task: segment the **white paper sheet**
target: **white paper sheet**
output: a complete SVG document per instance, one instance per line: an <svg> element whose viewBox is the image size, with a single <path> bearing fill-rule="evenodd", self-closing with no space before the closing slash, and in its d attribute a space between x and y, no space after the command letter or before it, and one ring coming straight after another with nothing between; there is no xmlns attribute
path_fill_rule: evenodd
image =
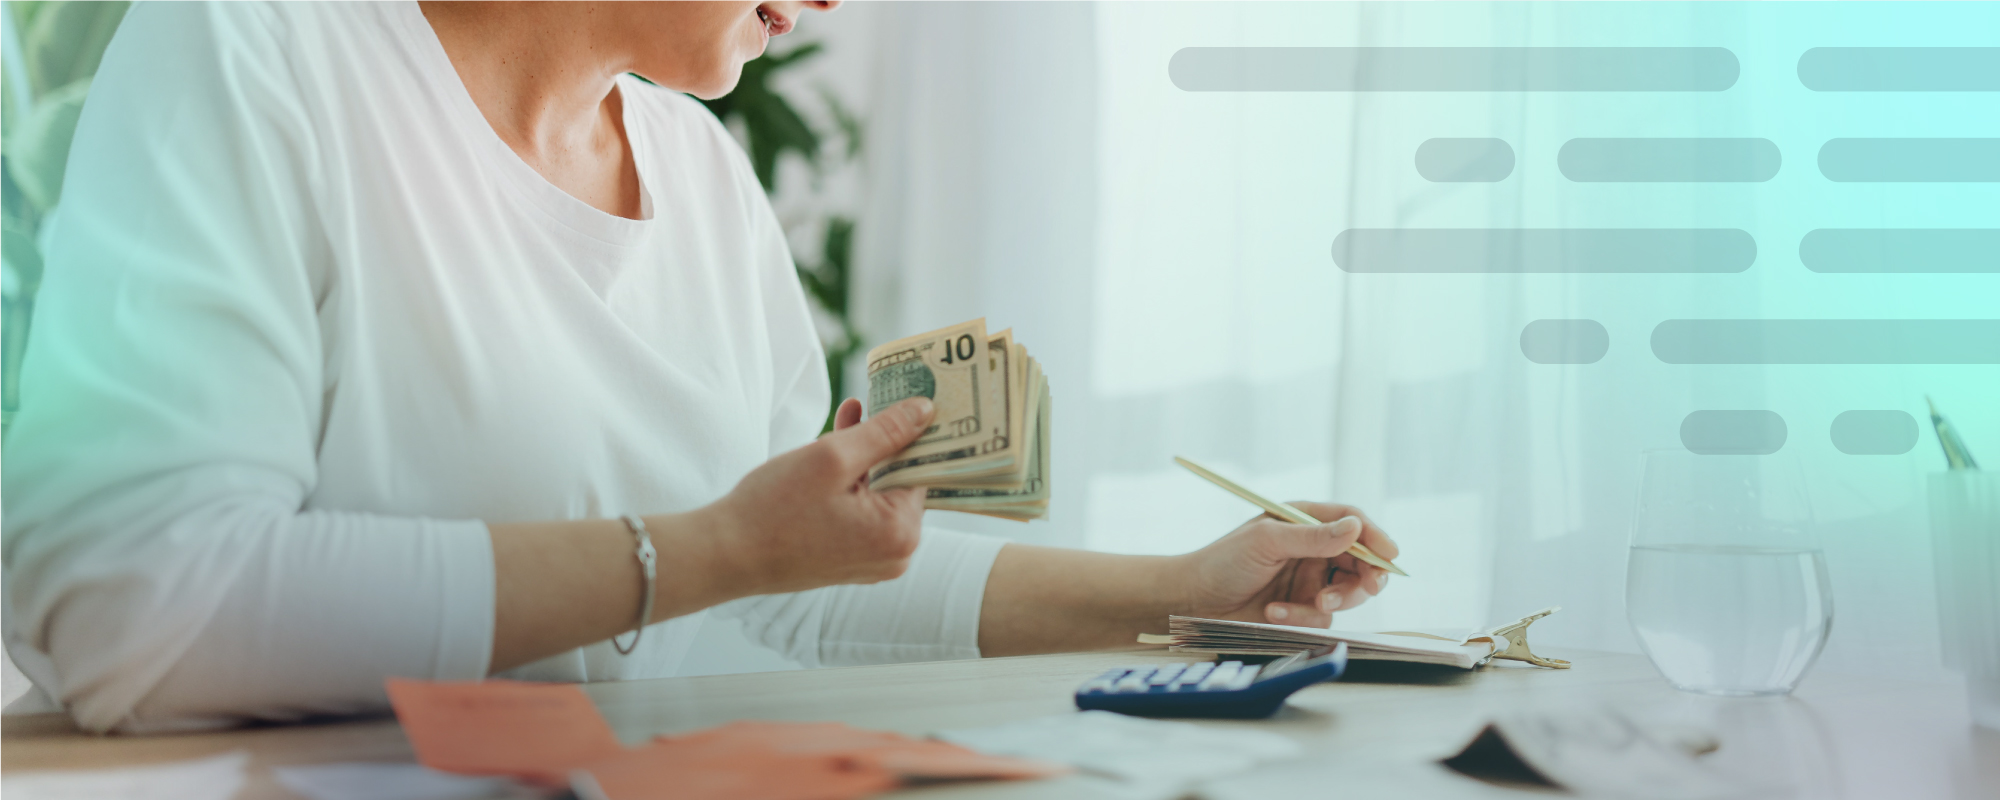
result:
<svg viewBox="0 0 2000 800"><path fill-rule="evenodd" d="M433 770L418 764L361 762L275 768L272 773L288 789L313 800L524 800L546 796L504 778L465 776Z"/></svg>
<svg viewBox="0 0 2000 800"><path fill-rule="evenodd" d="M107 797L128 800L230 800L244 785L248 753L235 751L209 758L164 764L101 770L15 772L0 776L0 792L8 800L102 800Z"/></svg>
<svg viewBox="0 0 2000 800"><path fill-rule="evenodd" d="M1261 763L1297 757L1302 751L1297 742L1271 732L1144 719L1102 711L1083 711L987 727L941 731L935 737L988 754L1023 757L1070 764L1091 773L1114 778L1141 789L1137 794L1153 794L1152 789L1168 789L1247 770Z"/></svg>

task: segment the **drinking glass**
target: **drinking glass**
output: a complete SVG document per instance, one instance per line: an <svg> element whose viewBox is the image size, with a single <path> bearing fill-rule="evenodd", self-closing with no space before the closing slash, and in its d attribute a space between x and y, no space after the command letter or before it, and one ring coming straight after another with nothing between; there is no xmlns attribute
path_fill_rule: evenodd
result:
<svg viewBox="0 0 2000 800"><path fill-rule="evenodd" d="M1715 695L1768 695L1789 693L1822 651L1832 620L1832 598L1824 557L1817 539L1798 461L1792 456L1697 455L1677 450L1647 451L1628 564L1627 607L1629 621L1647 655L1665 678L1680 690Z"/></svg>

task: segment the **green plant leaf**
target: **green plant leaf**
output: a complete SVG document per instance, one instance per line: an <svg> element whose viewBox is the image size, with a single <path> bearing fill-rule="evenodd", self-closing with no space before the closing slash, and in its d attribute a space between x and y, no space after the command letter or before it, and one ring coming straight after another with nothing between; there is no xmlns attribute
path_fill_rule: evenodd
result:
<svg viewBox="0 0 2000 800"><path fill-rule="evenodd" d="M18 114L17 108L26 109L26 103L21 103L18 107L13 88L13 83L0 76L0 142L11 134Z"/></svg>
<svg viewBox="0 0 2000 800"><path fill-rule="evenodd" d="M851 255L855 224L854 220L840 216L833 216L828 219L826 232L822 248L820 272L827 287L820 295L819 299L826 308L846 322L848 313Z"/></svg>
<svg viewBox="0 0 2000 800"><path fill-rule="evenodd" d="M864 122L844 104L830 87L821 84L818 89L845 141L845 157L850 160L858 158L862 152L864 137Z"/></svg>
<svg viewBox="0 0 2000 800"><path fill-rule="evenodd" d="M45 7L56 4L50 0L8 0L5 4L14 16L14 23L19 29L24 30L31 27L37 16Z"/></svg>
<svg viewBox="0 0 2000 800"><path fill-rule="evenodd" d="M45 3L22 28L25 32L22 46L38 105L50 92L95 75L105 49L130 6L130 2L87 2L71 0Z"/></svg>
<svg viewBox="0 0 2000 800"><path fill-rule="evenodd" d="M811 57L820 51L821 43L806 43L785 53L768 53L745 64L737 86L729 95L702 102L724 122L739 121L748 140L747 147L753 168L766 192L774 187L776 167L785 152L793 152L817 165L821 136L797 112L786 97L772 87L771 82L774 75Z"/></svg>
<svg viewBox="0 0 2000 800"><path fill-rule="evenodd" d="M0 219L0 269L5 271L4 307L0 307L0 406L7 416L0 424L0 437L19 404L19 376L27 339L34 298L42 275L42 259L36 243L33 226L10 215Z"/></svg>
<svg viewBox="0 0 2000 800"><path fill-rule="evenodd" d="M5 269L12 274L13 295L32 298L38 286L42 275L43 261L39 251L33 226L22 220L9 216L0 221L0 260L4 260Z"/></svg>
<svg viewBox="0 0 2000 800"><path fill-rule="evenodd" d="M16 185L11 175L11 171L0 167L0 212L24 225L31 230L37 226L40 214Z"/></svg>
<svg viewBox="0 0 2000 800"><path fill-rule="evenodd" d="M64 173L71 143L90 83L88 77L62 87L49 94L4 142L7 174L38 211L45 213L59 201Z"/></svg>
<svg viewBox="0 0 2000 800"><path fill-rule="evenodd" d="M744 109L743 118L750 133L750 153L752 162L760 181L768 191L774 186L777 163L786 151L796 152L809 162L817 162L820 138L782 96L772 95L770 102L757 104Z"/></svg>

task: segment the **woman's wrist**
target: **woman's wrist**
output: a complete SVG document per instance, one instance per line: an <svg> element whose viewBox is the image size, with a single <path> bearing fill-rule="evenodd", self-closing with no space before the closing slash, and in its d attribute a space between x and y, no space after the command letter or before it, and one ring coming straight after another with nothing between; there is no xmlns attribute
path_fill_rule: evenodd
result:
<svg viewBox="0 0 2000 800"><path fill-rule="evenodd" d="M1190 586L1196 573L1187 556L1120 555L1016 544L1003 547L988 578L980 620L979 645L984 656L1000 656L1131 647L1138 633L1166 633L1168 616L1192 610Z"/></svg>
<svg viewBox="0 0 2000 800"><path fill-rule="evenodd" d="M659 568L656 580L656 601L651 622L656 622L688 614L732 600L759 593L754 575L729 544L742 538L735 535L733 518L722 504L718 503L688 512L645 517L645 521L659 553Z"/></svg>
<svg viewBox="0 0 2000 800"><path fill-rule="evenodd" d="M1157 589L1154 601L1163 611L1158 620L1148 627L1147 632L1165 632L1166 616L1193 614L1200 606L1197 595L1199 564L1194 553L1162 558L1155 567L1158 574L1154 582Z"/></svg>

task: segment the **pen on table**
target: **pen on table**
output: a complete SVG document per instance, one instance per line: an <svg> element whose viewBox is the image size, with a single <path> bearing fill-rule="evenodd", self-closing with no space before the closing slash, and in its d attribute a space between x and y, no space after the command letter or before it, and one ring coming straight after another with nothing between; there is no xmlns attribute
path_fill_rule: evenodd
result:
<svg viewBox="0 0 2000 800"><path fill-rule="evenodd" d="M1199 476L1232 493L1258 506L1280 520L1297 524L1318 525L1324 522L1285 503L1270 500L1184 457L1175 456L1174 461ZM1398 575L1409 575L1388 560L1380 557L1357 540L1347 552L1364 562Z"/></svg>

